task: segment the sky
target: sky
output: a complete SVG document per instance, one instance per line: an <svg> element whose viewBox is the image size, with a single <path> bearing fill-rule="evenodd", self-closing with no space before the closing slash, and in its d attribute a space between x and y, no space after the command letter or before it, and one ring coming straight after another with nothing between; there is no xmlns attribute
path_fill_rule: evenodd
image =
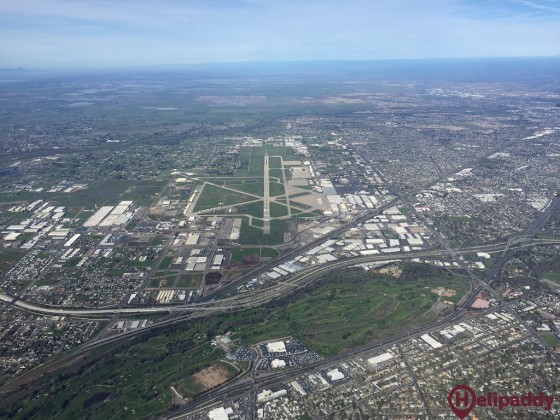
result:
<svg viewBox="0 0 560 420"><path fill-rule="evenodd" d="M232 0L0 0L0 68L108 68L247 61L352 60L403 59L466 57L560 56L560 0Z"/></svg>

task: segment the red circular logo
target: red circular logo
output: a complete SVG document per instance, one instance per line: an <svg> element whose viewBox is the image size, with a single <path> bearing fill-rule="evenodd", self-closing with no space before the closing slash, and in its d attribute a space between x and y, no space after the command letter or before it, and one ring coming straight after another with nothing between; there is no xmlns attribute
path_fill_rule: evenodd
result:
<svg viewBox="0 0 560 420"><path fill-rule="evenodd" d="M476 403L476 394L473 389L466 385L457 385L449 392L447 400L449 405L452 410L460 419L464 419L470 412L474 407Z"/></svg>

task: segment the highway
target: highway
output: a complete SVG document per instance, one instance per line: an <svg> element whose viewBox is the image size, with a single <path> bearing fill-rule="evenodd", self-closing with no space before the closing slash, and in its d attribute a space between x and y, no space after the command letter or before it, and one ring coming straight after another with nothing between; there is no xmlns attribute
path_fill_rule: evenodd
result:
<svg viewBox="0 0 560 420"><path fill-rule="evenodd" d="M117 314L124 315L135 315L159 313L181 313L227 311L258 306L284 294L289 290L305 285L329 271L366 263L382 263L397 260L408 260L418 258L430 258L445 257L449 255L449 250L432 249L420 251L349 258L311 267L275 281L271 281L267 287L231 297L209 301L199 301L195 303L186 305L166 305L143 307L83 308L69 308L49 306L25 301L16 297L0 292L0 301L10 304L27 311L46 315L81 317L110 317ZM518 238L512 238L508 242L472 247L453 249L452 252L457 255L473 254L479 252L496 253L509 251L513 249L542 245L560 244L560 240L548 240L536 242L528 242L525 235ZM503 265L498 262L492 267L492 275L499 271Z"/></svg>
<svg viewBox="0 0 560 420"><path fill-rule="evenodd" d="M230 305L224 306L216 302L208 302L209 306L198 312L192 310L194 306L204 306L199 303L188 307L182 307L182 312L174 312L169 316L146 327L128 331L86 343L74 349L60 359L37 367L14 379L0 387L0 395L6 396L11 393L9 400L16 399L27 393L38 379L51 375L74 364L85 363L85 361L99 358L95 351L140 337L153 331L179 324L183 324L191 320L214 315L227 310L235 311L250 306L257 306L286 293L291 289L302 287L320 277L325 273L336 268L342 268L366 262L381 262L389 260L426 257L435 257L447 254L445 250L428 250L423 252L373 257L362 257L330 263L297 273L289 281L285 280L266 291L257 290L254 295L246 294L229 299ZM337 360L374 349L385 345L389 346L401 339L418 334L423 334L452 322L464 314L466 310L474 299L465 299L461 308L448 318L424 327L360 349L318 362L327 364ZM503 252L508 246L507 242L489 245L455 250L460 254L469 254L480 251L489 252ZM34 312L50 314L54 311L60 315L60 308L47 308L37 305L27 304L26 308L20 306L22 301L16 300L15 305ZM560 240L543 240L536 242L523 244L523 248L534 246L557 244ZM74 316L85 316L88 311L95 316L99 316L96 310L70 310L78 314ZM516 241L509 242L509 249L517 249ZM8 301L15 298L4 295L0 295L1 300ZM205 399L210 398L217 389L200 397ZM165 311L179 307L164 307L156 309ZM470 295L475 297L479 290L473 290ZM323 366L313 364L304 369L311 369L315 366ZM258 381L258 386L262 385L262 376ZM494 269L488 276L494 276ZM244 302L233 300L243 298ZM17 390L21 391L13 394Z"/></svg>

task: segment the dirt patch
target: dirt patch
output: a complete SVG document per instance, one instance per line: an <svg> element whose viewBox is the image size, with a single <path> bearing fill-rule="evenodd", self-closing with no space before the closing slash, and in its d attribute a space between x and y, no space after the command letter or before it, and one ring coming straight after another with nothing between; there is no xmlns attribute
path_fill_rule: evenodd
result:
<svg viewBox="0 0 560 420"><path fill-rule="evenodd" d="M449 297L455 296L456 295L456 291L453 289L446 289L442 287L437 287L439 288L432 289L431 292L440 296Z"/></svg>
<svg viewBox="0 0 560 420"><path fill-rule="evenodd" d="M400 265L394 264L380 269L379 268L379 273L391 275L392 276L398 278L402 275L402 271L399 266Z"/></svg>
<svg viewBox="0 0 560 420"><path fill-rule="evenodd" d="M166 212L166 209L164 207L160 206L154 206L149 209L149 215L161 216L162 215Z"/></svg>
<svg viewBox="0 0 560 420"><path fill-rule="evenodd" d="M230 377L228 371L223 367L219 365L213 365L208 367L193 375L194 378L197 383L204 387L204 391L215 387L227 381Z"/></svg>

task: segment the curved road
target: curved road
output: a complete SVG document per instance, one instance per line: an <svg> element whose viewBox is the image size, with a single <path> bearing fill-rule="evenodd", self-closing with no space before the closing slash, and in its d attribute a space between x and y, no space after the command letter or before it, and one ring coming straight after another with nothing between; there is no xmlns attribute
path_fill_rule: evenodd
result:
<svg viewBox="0 0 560 420"><path fill-rule="evenodd" d="M435 249L422 251L362 257L354 257L309 268L291 275L271 284L271 287L260 289L244 294L218 300L207 301L186 305L173 305L142 307L112 308L71 308L53 307L25 301L13 296L0 292L0 301L13 305L21 309L40 314L83 317L94 316L108 317L118 314L128 314L133 315L159 313L178 313L205 311L222 311L255 306L271 299L283 293L287 286L298 287L298 283L306 280L310 277L315 278L327 271L365 263L377 262L381 263L397 260L420 258L429 258L446 256L450 253L445 249ZM508 252L511 248L555 244L560 243L560 240L548 240L536 242L516 244L516 240L511 240L506 243L495 244L457 249L453 251L458 254L471 254L479 252ZM520 237L519 241L524 241L524 237ZM496 272L497 266L491 271Z"/></svg>

